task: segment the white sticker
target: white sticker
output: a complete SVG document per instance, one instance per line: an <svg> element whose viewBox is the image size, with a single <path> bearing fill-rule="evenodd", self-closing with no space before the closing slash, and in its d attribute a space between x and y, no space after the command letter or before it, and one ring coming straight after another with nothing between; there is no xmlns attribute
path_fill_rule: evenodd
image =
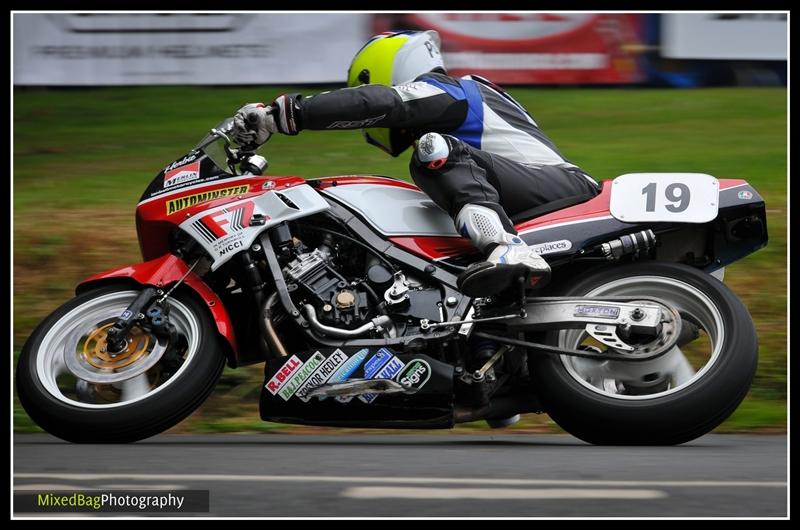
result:
<svg viewBox="0 0 800 530"><path fill-rule="evenodd" d="M613 217L626 223L643 222L661 222L706 223L717 217L719 200L719 185L717 179L707 174L693 173L632 173L620 176L613 180L610 202L610 212Z"/></svg>
<svg viewBox="0 0 800 530"><path fill-rule="evenodd" d="M334 353L329 356L294 394L304 402L308 402L311 398L307 396L309 391L323 384L344 364L348 356L338 349Z"/></svg>
<svg viewBox="0 0 800 530"><path fill-rule="evenodd" d="M304 363L296 355L292 355L276 373L265 386L271 394L275 395L280 389L294 374Z"/></svg>
<svg viewBox="0 0 800 530"><path fill-rule="evenodd" d="M572 242L568 240L560 240L556 241L548 242L538 244L530 245L530 248L535 252L540 255L555 253L570 250L572 247Z"/></svg>

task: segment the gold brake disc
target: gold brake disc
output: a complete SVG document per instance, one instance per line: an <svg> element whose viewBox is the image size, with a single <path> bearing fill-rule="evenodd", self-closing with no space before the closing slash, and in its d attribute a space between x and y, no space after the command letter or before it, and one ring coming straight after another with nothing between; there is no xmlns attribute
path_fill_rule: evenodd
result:
<svg viewBox="0 0 800 530"><path fill-rule="evenodd" d="M118 370L134 363L148 352L151 339L150 335L143 330L139 326L135 326L130 329L127 335L125 348L118 352L108 352L107 333L114 323L109 323L93 331L86 337L81 354L84 360L93 367L103 370Z"/></svg>

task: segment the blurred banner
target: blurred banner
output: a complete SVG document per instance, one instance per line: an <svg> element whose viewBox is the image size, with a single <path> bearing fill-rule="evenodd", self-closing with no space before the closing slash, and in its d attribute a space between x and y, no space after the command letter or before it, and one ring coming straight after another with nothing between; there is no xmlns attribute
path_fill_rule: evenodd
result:
<svg viewBox="0 0 800 530"><path fill-rule="evenodd" d="M698 14L662 14L662 56L671 58L694 59L781 60L787 60L787 14L736 13Z"/></svg>
<svg viewBox="0 0 800 530"><path fill-rule="evenodd" d="M131 14L98 13L94 14L14 14L14 85L99 85L188 84L216 85L344 82L350 61L367 39L371 20L369 14L243 14Z"/></svg>
<svg viewBox="0 0 800 530"><path fill-rule="evenodd" d="M561 84L580 84L633 83L643 81L645 77L637 56L643 42L642 16L625 14L515 13L424 13L420 14L386 14L374 15L373 33L401 29L436 29L442 38L445 63L452 74L459 75L476 73L499 83Z"/></svg>

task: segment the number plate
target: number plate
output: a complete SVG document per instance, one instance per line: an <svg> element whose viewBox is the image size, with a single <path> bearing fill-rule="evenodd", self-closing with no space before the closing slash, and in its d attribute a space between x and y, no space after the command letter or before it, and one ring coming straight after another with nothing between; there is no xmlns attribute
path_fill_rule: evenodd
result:
<svg viewBox="0 0 800 530"><path fill-rule="evenodd" d="M706 223L716 218L718 211L719 184L716 178L706 174L692 173L632 173L618 176L613 182L610 203L610 211L613 217L621 221L630 223L639 222L663 222Z"/></svg>

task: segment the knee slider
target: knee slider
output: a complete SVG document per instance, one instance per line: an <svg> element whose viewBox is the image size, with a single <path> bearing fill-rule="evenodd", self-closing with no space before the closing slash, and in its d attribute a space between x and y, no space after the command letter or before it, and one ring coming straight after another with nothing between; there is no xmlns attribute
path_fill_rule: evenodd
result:
<svg viewBox="0 0 800 530"><path fill-rule="evenodd" d="M521 244L522 240L518 236L506 232L497 212L489 208L473 204L468 204L461 209L456 218L456 228L461 235L469 239L483 252L491 244Z"/></svg>
<svg viewBox="0 0 800 530"><path fill-rule="evenodd" d="M447 161L450 151L449 147L445 139L439 133L427 133L419 138L417 145L416 154L419 161L428 169L437 170L443 166Z"/></svg>

